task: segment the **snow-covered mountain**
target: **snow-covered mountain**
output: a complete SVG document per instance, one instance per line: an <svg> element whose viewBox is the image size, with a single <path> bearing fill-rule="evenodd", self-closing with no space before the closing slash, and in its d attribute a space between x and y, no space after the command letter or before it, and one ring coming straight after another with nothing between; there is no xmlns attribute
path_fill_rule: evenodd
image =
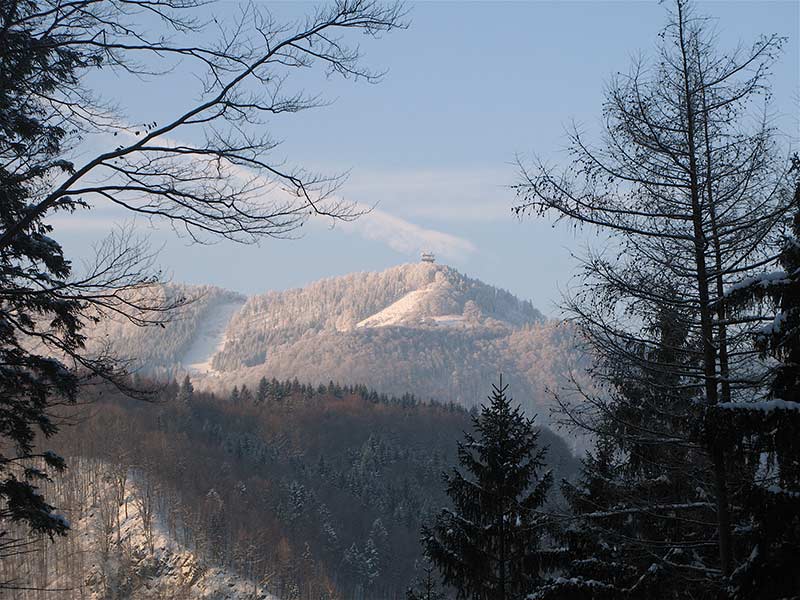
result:
<svg viewBox="0 0 800 600"><path fill-rule="evenodd" d="M245 384L254 387L262 377L318 383L339 382L361 383L390 394L412 393L424 399L452 400L470 406L483 400L492 382L502 373L517 400L538 412L549 402L543 389L560 385L566 372L581 361L569 330L547 319L530 303L502 290L466 276L449 266L429 263L403 264L381 272L359 273L321 280L302 288L245 297L213 287L171 286L165 294L201 295L177 320L153 337L151 330L132 331L130 327L117 326L106 338L121 341L116 348L139 360L146 371L190 372L196 385L219 388Z"/></svg>

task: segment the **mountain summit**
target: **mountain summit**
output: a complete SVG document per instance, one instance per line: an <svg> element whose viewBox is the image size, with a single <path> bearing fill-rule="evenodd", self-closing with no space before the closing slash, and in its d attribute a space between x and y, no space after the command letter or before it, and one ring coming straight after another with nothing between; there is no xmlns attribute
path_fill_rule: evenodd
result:
<svg viewBox="0 0 800 600"><path fill-rule="evenodd" d="M471 407L482 401L487 385L501 373L512 385L517 397L527 408L539 411L548 402L543 388L560 385L567 370L579 361L570 332L548 320L528 301L467 276L446 265L424 262L397 266L381 272L356 273L321 280L302 288L269 292L248 298L214 287L168 286L163 293L198 297L175 322L162 331L140 330L117 326L112 336L106 327L105 335L142 360L144 370L174 374L189 372L196 385L219 388L245 384L254 387L262 377L327 383L331 380L362 384L394 396L410 392L421 398L457 402Z"/></svg>

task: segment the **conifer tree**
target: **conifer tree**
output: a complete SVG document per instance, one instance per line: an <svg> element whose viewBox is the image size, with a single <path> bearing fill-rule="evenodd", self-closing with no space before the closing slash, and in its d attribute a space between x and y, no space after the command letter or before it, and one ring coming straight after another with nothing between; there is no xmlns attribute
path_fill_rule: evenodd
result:
<svg viewBox="0 0 800 600"><path fill-rule="evenodd" d="M779 36L763 36L750 47L721 53L708 19L696 13L688 0L673 0L667 25L661 32L656 61L638 61L608 84L602 139L594 145L577 128L571 136L572 163L560 171L543 165L522 171L520 212L546 213L600 230L614 239L610 248L593 248L582 258L580 284L566 301L566 308L599 367L592 372L599 386L612 388L605 399L579 388L573 398L561 399L567 418L578 427L593 433L609 424L617 458L625 465L626 500L617 512L632 511L639 551L626 566L638 569L638 577L624 585L629 592L649 584L667 597L667 584L687 586L683 597L724 597L735 572L744 567L752 548L748 539L753 517L746 493L761 458L745 428L725 425L724 406L759 399L765 367L751 341L764 315L757 310L732 311L724 290L743 279L757 275L774 258L773 243L792 204L785 190L788 178L775 129L767 118L751 119L752 102L769 90L769 71L784 42ZM680 337L664 339L657 326L668 312ZM647 465L666 467L662 474ZM637 389L637 379L650 383Z"/></svg>
<svg viewBox="0 0 800 600"><path fill-rule="evenodd" d="M663 308L651 326L654 342L650 345L630 344L628 361L621 356L597 365L596 372L609 384L604 395L594 399L593 429L596 439L595 449L583 461L582 475L578 483L563 482L562 490L570 509L567 526L557 534L563 548L560 576L538 589L537 598L573 600L610 598L677 599L700 595L712 597L717 584L704 572L703 577L694 576L699 565L713 560L717 550L712 541L716 528L713 507L705 490L713 488L711 461L697 446L698 429L686 428L698 412L697 391L682 387L680 371L697 362L694 344L687 343L686 325L678 311ZM680 368L665 369L662 365L684 365Z"/></svg>
<svg viewBox="0 0 800 600"><path fill-rule="evenodd" d="M434 569L432 565L426 565L423 569L424 576L420 578L416 585L407 589L406 596L406 600L444 600L445 596L436 578L433 573Z"/></svg>
<svg viewBox="0 0 800 600"><path fill-rule="evenodd" d="M539 548L546 522L539 512L552 482L551 473L542 473L546 450L538 447L538 432L534 429L533 420L525 417L506 395L507 385L494 385L490 401L473 420L475 434L466 433L464 441L458 444L458 456L462 469L454 468L445 478L453 509L445 508L438 514L430 527L422 527L422 541L426 554L439 571L445 584L456 588L459 600L513 600L527 598L539 582L544 554Z"/></svg>
<svg viewBox="0 0 800 600"><path fill-rule="evenodd" d="M718 435L727 441L738 454L743 454L756 464L767 463L763 468L754 470L752 480L745 485L744 501L751 520L746 530L748 558L732 575L731 596L737 600L756 597L766 599L797 597L800 586L800 572L796 568L796 560L800 553L800 175L800 160L795 158L793 168L797 177L794 187L794 211L790 233L782 242L778 260L780 269L747 279L732 287L726 297L730 312L752 304L771 304L776 311L773 320L756 334L755 345L763 358L771 361L764 398L751 402L733 402L720 405Z"/></svg>
<svg viewBox="0 0 800 600"><path fill-rule="evenodd" d="M248 405L253 403L253 396L246 384L243 384L239 396L239 402L243 404Z"/></svg>
<svg viewBox="0 0 800 600"><path fill-rule="evenodd" d="M191 404L194 394L194 388L189 375L187 374L181 384L178 393L178 401L182 404L187 405Z"/></svg>
<svg viewBox="0 0 800 600"><path fill-rule="evenodd" d="M241 399L239 388L235 385L230 393L229 399L230 403L235 405L240 403Z"/></svg>
<svg viewBox="0 0 800 600"><path fill-rule="evenodd" d="M262 377L259 382L256 395L256 403L259 404L266 402L270 395L270 386L269 382L266 377Z"/></svg>

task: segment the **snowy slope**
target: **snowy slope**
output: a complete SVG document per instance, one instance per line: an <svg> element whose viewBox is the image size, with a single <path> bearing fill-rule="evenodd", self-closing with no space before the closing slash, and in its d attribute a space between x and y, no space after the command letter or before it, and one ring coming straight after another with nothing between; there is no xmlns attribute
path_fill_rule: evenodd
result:
<svg viewBox="0 0 800 600"><path fill-rule="evenodd" d="M60 575L53 573L44 581L45 573L38 573L39 585L51 590L58 590L56 597L62 600L105 600L109 598L126 598L141 600L181 599L186 600L277 600L258 583L199 559L195 554L172 538L156 512L149 521L153 524L146 528L142 510L152 511L155 506L144 501L142 489L134 480L128 479L123 503L118 504L114 498L112 478L108 475L93 481L91 493L79 500L84 505L72 507L71 531L68 538L55 542L76 544L71 555L81 555L69 571ZM42 597L31 591L30 595L21 591L14 598L26 600ZM42 546L37 552L47 553L47 546ZM75 573L75 567L82 568L82 573Z"/></svg>
<svg viewBox="0 0 800 600"><path fill-rule="evenodd" d="M422 289L410 292L397 301L373 315L359 322L356 327L380 327L398 325L420 319L421 313L421 305L423 300L432 293L432 286L430 285Z"/></svg>
<svg viewBox="0 0 800 600"><path fill-rule="evenodd" d="M241 308L246 301L242 298L219 304L209 311L205 318L199 321L197 330L185 354L181 360L181 364L185 366L190 373L207 374L213 370L212 365L213 356L224 348L227 327L232 318Z"/></svg>
<svg viewBox="0 0 800 600"><path fill-rule="evenodd" d="M410 292L397 301L367 318L357 323L356 327L416 326L425 325L430 325L448 327L466 325L467 319L463 314L432 314L428 307L435 303L436 295L442 293L444 287L440 281L436 281L421 289Z"/></svg>

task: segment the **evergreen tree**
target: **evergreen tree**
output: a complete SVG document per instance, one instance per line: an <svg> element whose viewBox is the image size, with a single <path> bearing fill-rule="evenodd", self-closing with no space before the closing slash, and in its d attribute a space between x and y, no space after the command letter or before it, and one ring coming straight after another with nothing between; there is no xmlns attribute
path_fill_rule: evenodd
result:
<svg viewBox="0 0 800 600"><path fill-rule="evenodd" d="M243 404L248 405L253 403L253 396L246 384L243 384L240 391L239 396L239 402Z"/></svg>
<svg viewBox="0 0 800 600"><path fill-rule="evenodd" d="M755 344L762 357L771 361L765 398L754 402L734 402L720 405L717 416L718 434L739 454L749 455L750 462L766 467L754 470L752 479L745 485L744 504L751 521L744 531L747 538L748 559L733 573L731 594L736 600L757 597L761 599L796 598L800 589L800 574L795 565L800 552L800 176L794 184L794 211L791 234L783 240L778 259L780 270L745 280L728 291L727 300L731 311L753 304L771 303L775 310L769 324L757 333ZM795 157L793 169L800 170L800 161Z"/></svg>
<svg viewBox="0 0 800 600"><path fill-rule="evenodd" d="M270 387L269 382L266 377L262 377L259 382L256 395L256 403L261 404L265 402L270 396Z"/></svg>
<svg viewBox="0 0 800 600"><path fill-rule="evenodd" d="M383 576L387 575L390 564L390 556L389 535L380 518L376 518L371 527L369 540L371 540L376 552L376 567L378 572Z"/></svg>
<svg viewBox="0 0 800 600"><path fill-rule="evenodd" d="M230 403L235 405L240 403L241 398L239 388L235 385L230 393L229 399Z"/></svg>
<svg viewBox="0 0 800 600"><path fill-rule="evenodd" d="M362 555L363 561L362 572L364 583L366 588L371 588L381 575L380 562L380 556L374 540L370 537L366 541Z"/></svg>
<svg viewBox="0 0 800 600"><path fill-rule="evenodd" d="M427 565L423 568L424 576L418 579L415 586L409 587L406 592L406 600L445 600L445 595L433 574L434 567L431 565Z"/></svg>
<svg viewBox="0 0 800 600"><path fill-rule="evenodd" d="M540 589L537 597L566 599L603 598L677 599L695 596L712 596L719 582L691 576L700 561L713 561L716 547L697 541L712 539L716 528L713 507L708 500L708 491L714 487L710 459L700 448L702 429L685 425L698 420L697 390L682 387L679 373L697 363L696 354L686 340L687 327L677 310L663 308L649 328L654 340L649 345L630 344L628 361L620 357L599 364L594 373L608 384L604 398L595 400L597 409L592 418L597 441L594 451L584 459L581 480L575 485L565 482L561 488L572 512L569 526L559 534L566 552L561 567L568 577L560 576Z"/></svg>
<svg viewBox="0 0 800 600"><path fill-rule="evenodd" d="M182 382L178 391L177 397L179 402L183 404L187 405L191 404L193 398L194 392L194 388L190 378L188 374L187 374Z"/></svg>
<svg viewBox="0 0 800 600"><path fill-rule="evenodd" d="M10 24L28 23L40 7L33 2L12 2L0 1L3 26L0 30L0 201L0 230L3 234L26 219L26 223L0 251L0 443L4 447L0 459L0 537L4 537L3 553L6 557L25 548L24 540L19 546L7 538L7 522L24 523L37 533L64 534L68 528L66 520L55 514L36 487L50 472L63 470L65 463L52 452L35 453L35 439L50 437L59 429L50 409L54 403L74 402L80 381L78 374L67 366L73 362L86 369L100 373L111 368L100 360L81 359L85 338L81 334L86 306L71 283L72 265L64 256L61 245L51 237L52 227L39 218L30 218L31 207L38 201L42 185L71 171L74 165L59 158L65 145L69 145L69 127L48 109L52 104L41 99L58 97L60 90L74 86L87 58L101 63L102 53L90 58L71 46L58 44L55 35L38 35L30 26L16 27ZM85 205L79 199L64 196L57 208L69 214ZM54 356L66 357L66 361L56 360Z"/></svg>
<svg viewBox="0 0 800 600"><path fill-rule="evenodd" d="M506 395L507 385L494 386L490 401L473 420L475 435L467 433L464 441L458 443L458 455L463 471L455 468L445 478L453 509L442 509L430 527L422 527L422 541L426 554L441 573L444 583L456 588L459 600L513 600L527 598L540 581L544 556L540 544L546 522L538 511L545 499L552 482L551 473L541 474L546 450L538 447L538 432L534 429L533 420L525 417Z"/></svg>

